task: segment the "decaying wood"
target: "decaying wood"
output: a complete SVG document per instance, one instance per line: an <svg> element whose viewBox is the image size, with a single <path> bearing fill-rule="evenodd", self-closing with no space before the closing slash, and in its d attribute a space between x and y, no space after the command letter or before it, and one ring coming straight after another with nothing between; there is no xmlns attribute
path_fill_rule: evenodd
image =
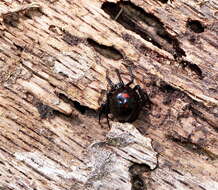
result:
<svg viewBox="0 0 218 190"><path fill-rule="evenodd" d="M156 157L157 153L153 149L151 145L151 139L142 136L132 125L128 124L121 124L115 123L112 128L107 140L93 143L88 149L88 153L84 159L83 163L76 167L71 167L73 171L66 171L55 166L55 163L47 159L42 155L36 152L25 152L15 153L15 157L19 160L23 161L27 164L33 166L37 170L42 173L46 173L52 180L60 181L60 178L67 179L75 179L81 183L79 189L131 189L131 181L129 173L129 168L132 164L132 162L140 164L147 164L153 170L157 165L157 159Z"/></svg>
<svg viewBox="0 0 218 190"><path fill-rule="evenodd" d="M0 4L0 77L0 189L132 189L154 189L158 190L175 189L218 189L218 83L218 49L218 32L217 11L218 5L216 1L175 1L141 0L121 1L89 0L75 1L69 0L43 1L12 1L2 0ZM120 124L114 122L111 130L98 124L97 110L103 101L108 86L105 78L107 69L113 81L117 81L114 69L119 68L125 81L129 80L127 66L133 66L136 82L148 93L152 103L150 110L143 110L138 120L131 124Z"/></svg>

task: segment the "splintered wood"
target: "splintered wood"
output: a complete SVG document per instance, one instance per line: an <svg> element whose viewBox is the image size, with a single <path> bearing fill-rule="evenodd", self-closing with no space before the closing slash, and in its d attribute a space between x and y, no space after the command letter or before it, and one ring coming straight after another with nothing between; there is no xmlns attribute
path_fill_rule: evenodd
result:
<svg viewBox="0 0 218 190"><path fill-rule="evenodd" d="M145 189L163 190L170 189L200 189L213 190L218 189L218 42L218 5L216 1L187 1L135 0L127 1L85 0L79 1L71 0L25 0L15 1L1 0L0 5L0 164L0 189L57 190L72 189L136 190ZM118 80L114 70L119 69L125 82L129 80L127 66L132 66L136 84L140 85L147 92L152 103L150 110L142 110L138 120L131 124L122 124L111 121L112 128L108 130L106 120L102 128L98 123L98 115L97 110L104 101L107 90L106 71L115 84Z"/></svg>
<svg viewBox="0 0 218 190"><path fill-rule="evenodd" d="M77 180L83 185L78 189L122 189L131 190L131 185L129 172L129 168L133 163L146 164L152 169L156 168L157 162L156 153L153 149L151 145L151 139L142 136L132 125L128 124L124 124L114 123L106 141L100 141L94 143L88 147L88 151L87 155L84 159L84 162L77 166L71 166L71 171L64 170L58 167L54 161L48 159L43 155L38 152L16 152L14 155L17 159L22 161L26 164L30 165L41 173L48 175L50 179L59 182L63 179L72 179Z"/></svg>

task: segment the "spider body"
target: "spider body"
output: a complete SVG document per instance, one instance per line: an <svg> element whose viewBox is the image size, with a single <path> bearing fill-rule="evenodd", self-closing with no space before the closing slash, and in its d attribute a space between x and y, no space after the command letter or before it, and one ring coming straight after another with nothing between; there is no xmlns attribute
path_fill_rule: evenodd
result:
<svg viewBox="0 0 218 190"><path fill-rule="evenodd" d="M131 88L127 86L126 88L125 86L123 87L118 89L113 92L114 93L109 94L109 99L108 101L110 113L120 122L129 122L133 121L140 110L137 108L140 107L140 98L137 92Z"/></svg>
<svg viewBox="0 0 218 190"><path fill-rule="evenodd" d="M131 77L131 81L129 83L125 84L123 82L120 75L119 71L117 69L116 72L120 82L117 84L113 84L113 83L107 75L106 78L111 88L107 94L107 99L105 103L101 105L100 109L99 118L99 124L100 122L102 113L106 114L108 124L110 127L108 114L111 113L115 119L116 118L119 122L132 122L136 120L140 112L143 107L144 106L149 103L149 100L147 94L142 91L141 86L137 85L133 88L129 87L134 81L134 76L133 76L131 68L129 68L129 72Z"/></svg>

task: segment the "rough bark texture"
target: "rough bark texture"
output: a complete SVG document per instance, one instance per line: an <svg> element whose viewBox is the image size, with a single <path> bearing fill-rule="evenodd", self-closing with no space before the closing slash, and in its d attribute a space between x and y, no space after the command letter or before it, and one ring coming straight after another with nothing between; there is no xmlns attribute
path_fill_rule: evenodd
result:
<svg viewBox="0 0 218 190"><path fill-rule="evenodd" d="M206 1L183 0L179 1L145 0L118 1L114 0L84 0L80 1L70 0L28 0L12 1L2 0L0 4L0 120L0 189L41 189L76 189L131 189L135 190L146 189L162 190L171 189L218 189L218 41L218 5L216 0ZM131 124L122 124L111 121L112 127L109 131L105 119L102 128L98 123L97 109L104 100L107 84L105 77L107 69L113 81L117 81L114 69L119 68L126 83L129 79L127 66L132 66L136 78L135 83L140 85L148 94L152 102L151 109L142 111L138 120Z"/></svg>

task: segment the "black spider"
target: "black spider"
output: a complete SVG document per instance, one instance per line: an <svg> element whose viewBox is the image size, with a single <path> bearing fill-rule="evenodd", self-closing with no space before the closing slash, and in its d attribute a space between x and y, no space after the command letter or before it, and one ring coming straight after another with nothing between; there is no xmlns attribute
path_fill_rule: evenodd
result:
<svg viewBox="0 0 218 190"><path fill-rule="evenodd" d="M143 92L140 86L136 85L133 89L129 86L134 82L134 78L131 67L129 67L129 71L131 78L131 80L125 85L121 78L118 68L117 70L116 68L116 72L120 82L116 84L113 84L107 73L106 78L111 88L107 94L107 99L105 103L101 105L99 112L99 125L101 120L101 116L103 113L106 114L107 122L109 127L110 127L108 114L110 113L120 122L132 122L136 120L142 108L146 105L150 105L150 101L148 97L147 93Z"/></svg>

